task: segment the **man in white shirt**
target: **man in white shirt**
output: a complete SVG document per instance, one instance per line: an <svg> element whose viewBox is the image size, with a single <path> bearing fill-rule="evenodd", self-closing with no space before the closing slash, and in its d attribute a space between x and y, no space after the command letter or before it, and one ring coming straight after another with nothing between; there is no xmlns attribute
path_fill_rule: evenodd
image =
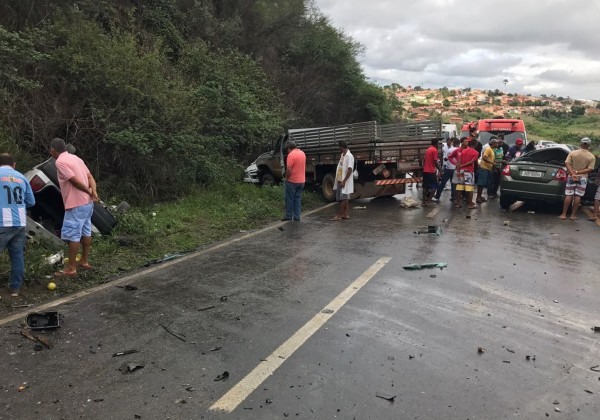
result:
<svg viewBox="0 0 600 420"><path fill-rule="evenodd" d="M349 150L346 142L342 140L338 142L341 154L340 160L337 167L335 180L333 189L336 191L336 199L340 204L337 213L331 220L333 221L337 221L350 218L349 213L349 201L350 197L354 192L354 179L353 174L355 163L353 156Z"/></svg>
<svg viewBox="0 0 600 420"><path fill-rule="evenodd" d="M460 145L460 140L456 138L452 138L452 143L451 147L447 148L443 148L443 174L434 198L437 200L439 200L447 182L452 179L455 169L455 165L448 160L448 156L457 149ZM450 201L455 201L455 184L451 184L451 196Z"/></svg>

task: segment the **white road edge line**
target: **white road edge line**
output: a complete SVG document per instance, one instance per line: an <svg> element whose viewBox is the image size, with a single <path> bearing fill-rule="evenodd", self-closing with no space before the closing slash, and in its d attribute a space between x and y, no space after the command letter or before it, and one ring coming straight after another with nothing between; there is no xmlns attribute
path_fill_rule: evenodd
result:
<svg viewBox="0 0 600 420"><path fill-rule="evenodd" d="M181 263L241 241L255 236L283 225L289 222L279 222L255 231L250 232L238 237L213 245L208 248L193 252L180 258L167 262L158 265L124 277L114 279L64 297L36 306L35 306L0 319L0 326L4 325L24 317L29 313L34 311L39 312L67 303L74 301L80 298L121 284L130 282L140 277ZM303 213L302 216L307 216L335 205L337 203L333 202L325 205L316 209Z"/></svg>
<svg viewBox="0 0 600 420"><path fill-rule="evenodd" d="M325 307L329 313L319 312L270 355L224 395L211 406L209 410L216 411L233 412L241 403L286 361L297 350L330 319L332 315L338 311L390 261L391 257L382 257L354 281Z"/></svg>

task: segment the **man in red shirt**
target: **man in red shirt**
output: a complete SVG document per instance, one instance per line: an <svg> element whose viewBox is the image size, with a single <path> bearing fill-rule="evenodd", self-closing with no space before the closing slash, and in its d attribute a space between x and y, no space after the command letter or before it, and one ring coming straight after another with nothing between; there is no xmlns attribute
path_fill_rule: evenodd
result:
<svg viewBox="0 0 600 420"><path fill-rule="evenodd" d="M479 153L473 148L469 146L469 140L466 136L461 139L461 147L460 160L457 165L455 173L456 173L457 179L456 194L457 192L455 207L459 208L462 207L462 196L463 190L467 195L468 208L473 209L477 208L473 201L474 183L475 179L474 175L475 163L479 157Z"/></svg>
<svg viewBox="0 0 600 420"><path fill-rule="evenodd" d="M286 146L288 153L286 160L285 198L285 216L280 220L285 221L295 220L293 221L300 221L301 205L301 200L305 182L306 160L305 153L296 147L296 144L292 141L287 141Z"/></svg>
<svg viewBox="0 0 600 420"><path fill-rule="evenodd" d="M434 205L432 201L433 195L437 191L438 183L438 171L441 171L438 158L438 148L439 140L436 139L431 140L431 145L427 150L425 154L423 166L423 198L422 207L430 207Z"/></svg>

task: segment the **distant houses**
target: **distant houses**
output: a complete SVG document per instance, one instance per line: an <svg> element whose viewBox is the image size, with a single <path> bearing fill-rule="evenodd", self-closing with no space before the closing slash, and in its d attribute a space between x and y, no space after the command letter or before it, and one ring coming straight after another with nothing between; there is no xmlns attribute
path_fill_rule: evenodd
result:
<svg viewBox="0 0 600 420"><path fill-rule="evenodd" d="M424 120L436 115L440 116L451 123L462 123L461 113L476 110L486 114L502 116L515 115L525 115L540 112L546 109L558 111L569 111L572 105L584 106L589 113L595 114L600 113L600 109L597 109L598 101L577 101L567 98L553 96L544 96L536 97L528 95L514 94L507 94L496 89L495 91L468 88L462 89L426 89L419 86L414 87L410 86L404 87L394 83L393 88L389 86L385 89L394 89L396 97L403 103L404 108L410 112L415 119Z"/></svg>

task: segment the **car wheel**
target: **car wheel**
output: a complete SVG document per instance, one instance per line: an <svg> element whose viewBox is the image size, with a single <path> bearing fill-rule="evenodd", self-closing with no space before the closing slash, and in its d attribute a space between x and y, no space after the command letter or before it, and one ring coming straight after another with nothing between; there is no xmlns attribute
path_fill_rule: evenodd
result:
<svg viewBox="0 0 600 420"><path fill-rule="evenodd" d="M266 172L261 175L260 180L261 185L266 186L272 186L276 185L276 182L274 176L270 173Z"/></svg>
<svg viewBox="0 0 600 420"><path fill-rule="evenodd" d="M102 235L110 235L117 222L114 216L103 206L99 203L94 203L94 209L92 217L92 223L98 230Z"/></svg>
<svg viewBox="0 0 600 420"><path fill-rule="evenodd" d="M515 197L513 196L503 194L501 195L500 196L500 204L501 208L507 210L511 205L517 201Z"/></svg>
<svg viewBox="0 0 600 420"><path fill-rule="evenodd" d="M324 176L322 183L322 191L324 196L327 201L331 202L335 201L336 194L334 189L333 188L335 180L333 173L329 173Z"/></svg>

